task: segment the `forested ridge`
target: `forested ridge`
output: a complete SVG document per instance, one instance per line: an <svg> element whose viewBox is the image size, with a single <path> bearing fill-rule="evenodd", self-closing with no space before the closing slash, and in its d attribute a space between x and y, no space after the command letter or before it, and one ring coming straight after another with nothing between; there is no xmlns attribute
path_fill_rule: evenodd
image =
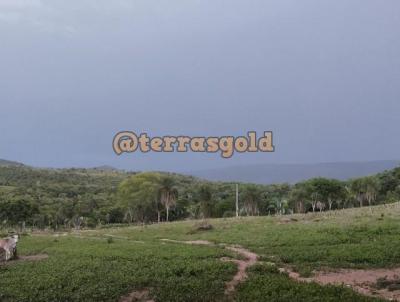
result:
<svg viewBox="0 0 400 302"><path fill-rule="evenodd" d="M55 229L68 228L95 227L118 223L145 223L192 218L227 217L235 216L235 183L221 182L211 182L188 176L178 174L149 172L139 173L103 169L41 169L20 165L0 166L0 228L31 226L38 228L51 228ZM248 215L269 215L316 211L324 211L394 202L400 200L400 167L376 175L341 181L333 179L315 178L292 185L286 184L261 185L239 183L239 214L243 216Z"/></svg>

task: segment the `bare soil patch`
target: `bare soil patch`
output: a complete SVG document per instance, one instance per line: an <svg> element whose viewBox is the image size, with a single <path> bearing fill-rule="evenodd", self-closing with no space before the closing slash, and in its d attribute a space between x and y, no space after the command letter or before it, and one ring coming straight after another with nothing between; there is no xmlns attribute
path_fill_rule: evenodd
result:
<svg viewBox="0 0 400 302"><path fill-rule="evenodd" d="M119 300L119 302L154 302L154 300L149 298L149 290L147 289L144 289L140 290L132 291L129 295L121 297Z"/></svg>
<svg viewBox="0 0 400 302"><path fill-rule="evenodd" d="M187 241L183 241L168 239L161 239L161 241L167 242L178 243L194 245L215 245L214 243L204 240L199 240Z"/></svg>
<svg viewBox="0 0 400 302"><path fill-rule="evenodd" d="M375 269L363 270L359 269L355 270L347 269L342 269L332 272L315 272L314 276L309 278L302 278L299 274L288 269L283 268L279 271L288 273L289 277L298 281L307 282L316 282L322 285L332 284L335 285L344 285L352 288L359 293L365 295L383 298L392 301L400 301L400 289L393 289L389 287L385 288L378 287L379 280L385 279L388 284L394 282L399 282L400 278L400 268L386 269Z"/></svg>
<svg viewBox="0 0 400 302"><path fill-rule="evenodd" d="M279 268L280 273L287 273L289 277L297 281L304 282L315 282L324 285L332 284L333 285L343 285L351 288L357 292L364 295L383 298L392 301L400 301L400 288L390 286L400 284L400 268L388 269L377 269L361 270L341 269L334 271L318 271L314 272L314 276L306 278L289 268ZM193 245L221 246L239 255L245 259L235 259L227 257L221 258L221 261L235 263L239 269L230 281L226 282L225 294L228 298L232 298L232 295L235 291L237 286L248 278L247 269L257 263L259 258L257 254L250 251L238 245L216 244L206 240L200 240L184 241L169 239L160 239L164 242L168 242ZM120 302L137 301L154 301L148 299L148 290L134 291L130 295L121 298ZM388 286L382 286L382 284L388 284Z"/></svg>
<svg viewBox="0 0 400 302"><path fill-rule="evenodd" d="M280 219L279 218L278 224L285 224L298 222L298 219L290 217L284 217Z"/></svg>
<svg viewBox="0 0 400 302"><path fill-rule="evenodd" d="M48 255L46 254L37 254L35 255L19 256L17 260L16 258L16 261L38 261L43 260L48 258Z"/></svg>
<svg viewBox="0 0 400 302"><path fill-rule="evenodd" d="M211 224L206 221L202 221L200 222L195 224L193 228L190 230L189 230L187 234L194 234L200 232L209 231L214 229L214 228Z"/></svg>

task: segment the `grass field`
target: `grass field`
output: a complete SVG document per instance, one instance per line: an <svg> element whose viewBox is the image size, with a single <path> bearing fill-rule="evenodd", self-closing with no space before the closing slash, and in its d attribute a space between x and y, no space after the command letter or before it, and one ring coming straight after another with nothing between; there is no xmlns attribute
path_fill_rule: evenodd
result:
<svg viewBox="0 0 400 302"><path fill-rule="evenodd" d="M38 261L16 261L0 266L0 301L117 301L134 290L148 289L150 298L156 301L222 301L226 300L247 301L381 301L377 298L363 296L344 286L323 285L295 281L286 274L278 272L278 267L288 267L306 277L312 275L314 270L330 270L340 268L392 268L400 266L400 204L300 215L269 217L250 217L208 220L213 227L212 231L196 231L196 221L187 221L145 226L138 226L81 231L62 234L42 233L29 234L21 238L18 251L20 256L46 254L49 258ZM232 296L224 295L225 283L235 275L237 268L236 263L220 261L220 257L241 258L220 245L193 245L164 241L160 239L187 240L207 240L212 242L243 246L259 255L259 262L248 269L248 279L239 285Z"/></svg>

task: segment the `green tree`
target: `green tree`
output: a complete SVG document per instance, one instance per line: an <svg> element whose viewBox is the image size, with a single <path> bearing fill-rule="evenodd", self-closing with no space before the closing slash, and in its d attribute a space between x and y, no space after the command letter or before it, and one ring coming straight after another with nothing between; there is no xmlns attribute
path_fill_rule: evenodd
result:
<svg viewBox="0 0 400 302"><path fill-rule="evenodd" d="M317 207L321 212L325 207L327 203L330 211L335 201L343 199L345 195L345 191L343 183L337 180L320 177L309 180L305 182L305 187L310 200L313 212L314 212Z"/></svg>
<svg viewBox="0 0 400 302"><path fill-rule="evenodd" d="M170 208L174 206L176 202L178 195L178 191L173 177L169 175L162 175L160 183L159 192L160 200L161 204L165 207L166 211L166 221L169 221L169 212Z"/></svg>
<svg viewBox="0 0 400 302"><path fill-rule="evenodd" d="M351 195L354 198L358 201L360 208L366 200L370 206L374 202L379 189L379 180L372 176L368 177L358 178L350 181L350 185L349 187Z"/></svg>
<svg viewBox="0 0 400 302"><path fill-rule="evenodd" d="M148 172L146 173L140 173L130 177L121 183L118 189L118 198L121 206L126 210L125 217L129 217L128 220L137 220L142 222L151 220L155 213L159 213L160 191L161 187L160 185L162 176L158 173Z"/></svg>

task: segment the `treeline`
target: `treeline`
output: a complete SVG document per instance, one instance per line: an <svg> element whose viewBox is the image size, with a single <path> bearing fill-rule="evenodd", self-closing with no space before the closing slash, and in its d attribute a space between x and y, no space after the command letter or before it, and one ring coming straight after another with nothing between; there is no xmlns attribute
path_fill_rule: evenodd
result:
<svg viewBox="0 0 400 302"><path fill-rule="evenodd" d="M119 221L119 210L115 206L115 194L121 181L133 174L118 172L110 172L81 169L37 169L26 167L6 166L8 167L0 167L0 227L14 226L23 224L40 228L50 227L56 229L63 227L77 227L84 225L91 227L95 226L99 223L110 223Z"/></svg>
<svg viewBox="0 0 400 302"><path fill-rule="evenodd" d="M36 169L25 167L0 167L0 227L6 228L12 226L61 229L68 228L92 227L118 223L147 223L191 218L230 217L235 215L235 183L203 181L193 177L176 174L151 172L145 173L129 173L117 171L102 171L90 169ZM261 185L255 184L239 184L239 214L243 216L300 213L315 211L325 211L337 209L394 202L400 200L400 167L376 175L344 181L324 178L315 178L292 185L286 184Z"/></svg>

